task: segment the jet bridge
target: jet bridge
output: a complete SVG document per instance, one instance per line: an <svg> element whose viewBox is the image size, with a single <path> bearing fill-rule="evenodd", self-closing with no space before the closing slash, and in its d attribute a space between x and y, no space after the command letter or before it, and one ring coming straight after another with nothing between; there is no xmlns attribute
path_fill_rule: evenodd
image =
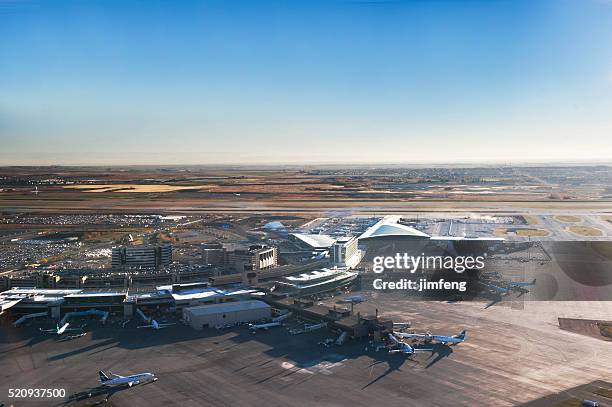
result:
<svg viewBox="0 0 612 407"><path fill-rule="evenodd" d="M60 325L64 325L68 319L73 317L88 316L95 315L100 316L102 324L106 324L105 323L110 313L106 311L101 311L96 309L88 309L90 310L82 311L70 312L66 313L60 322Z"/></svg>

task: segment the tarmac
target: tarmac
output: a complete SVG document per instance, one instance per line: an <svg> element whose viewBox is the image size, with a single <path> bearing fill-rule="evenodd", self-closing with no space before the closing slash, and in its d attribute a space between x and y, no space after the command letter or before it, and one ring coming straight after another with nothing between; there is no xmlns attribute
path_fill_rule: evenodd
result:
<svg viewBox="0 0 612 407"><path fill-rule="evenodd" d="M453 346L436 346L434 353L421 353L410 359L403 355L374 350L368 341L348 341L342 346L321 346L317 342L337 335L325 329L296 336L289 335L287 329L298 324L292 321L286 326L252 335L245 326L223 330L196 331L180 324L158 331L136 329L134 324L122 328L118 322L102 326L92 320L85 329L90 331L85 337L63 342L51 335L40 334L37 326L18 328L2 325L0 342L0 404L20 406L87 406L91 405L116 406L312 406L425 406L513 406L538 401L567 390L595 382L612 389L612 343L558 329L556 317L608 318L612 313L612 302L522 302L504 301L486 309L484 302L409 302L399 294L366 293L367 301L355 306L355 312L372 315L376 310L397 322L411 322L413 329L451 335L467 328L467 342ZM154 372L160 380L149 384L99 392L98 369L124 375L145 372ZM63 387L74 401L55 400L25 401L6 398L8 388ZM604 405L612 406L612 401L600 397Z"/></svg>

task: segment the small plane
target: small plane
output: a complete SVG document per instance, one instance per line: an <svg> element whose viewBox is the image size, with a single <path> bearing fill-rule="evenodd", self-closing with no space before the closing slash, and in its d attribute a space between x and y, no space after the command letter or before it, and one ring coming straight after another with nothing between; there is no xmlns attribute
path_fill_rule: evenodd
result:
<svg viewBox="0 0 612 407"><path fill-rule="evenodd" d="M125 376L118 375L113 373L109 371L110 377L101 370L99 372L99 379L102 386L106 387L110 387L126 385L130 387L146 382L157 381L157 377L152 373L141 373L133 375Z"/></svg>
<svg viewBox="0 0 612 407"><path fill-rule="evenodd" d="M392 345L396 349L390 349L388 353L402 353L406 355L411 356L418 352L431 352L431 349L425 349L415 348L403 342L396 337L393 333L388 333L388 337L392 343Z"/></svg>
<svg viewBox="0 0 612 407"><path fill-rule="evenodd" d="M286 319L292 316L292 312L288 312L286 313L278 316L272 319L271 322L259 324L249 324L249 329L254 333L260 329L267 330L272 327L282 326L282 322Z"/></svg>
<svg viewBox="0 0 612 407"><path fill-rule="evenodd" d="M279 321L275 322L272 322L260 324L249 324L249 329L254 333L260 329L267 330L272 327L282 326L281 325L283 324Z"/></svg>
<svg viewBox="0 0 612 407"><path fill-rule="evenodd" d="M158 323L154 318L152 321L151 319L151 324L147 325L143 325L136 327L139 328L150 328L156 330L162 329L172 325L175 325L175 323Z"/></svg>
<svg viewBox="0 0 612 407"><path fill-rule="evenodd" d="M62 335L67 332L76 331L82 331L82 329L80 328L68 328L70 324L67 322L62 326L60 328L59 324L56 324L56 328L55 329L51 329L43 330L41 327L40 332L45 333L53 334Z"/></svg>
<svg viewBox="0 0 612 407"><path fill-rule="evenodd" d="M466 340L466 330L462 330L459 334L451 336L437 335L433 335L429 333L423 334L412 333L394 332L394 335L404 339L414 339L421 340L427 343L433 342L443 344L441 345L446 345L450 343L455 344L463 342Z"/></svg>
<svg viewBox="0 0 612 407"><path fill-rule="evenodd" d="M363 296L348 296L350 297L346 297L337 301L338 304L348 303L349 304L355 304L360 303L365 301L365 297Z"/></svg>

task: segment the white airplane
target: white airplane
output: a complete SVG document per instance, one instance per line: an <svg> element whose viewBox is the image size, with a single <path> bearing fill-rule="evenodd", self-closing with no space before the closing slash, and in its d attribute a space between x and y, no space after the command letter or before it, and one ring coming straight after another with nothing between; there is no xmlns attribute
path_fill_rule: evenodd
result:
<svg viewBox="0 0 612 407"><path fill-rule="evenodd" d="M431 352L431 349L423 349L415 348L401 341L393 334L389 332L388 337L391 341L396 349L389 350L389 353L402 353L410 356L418 352Z"/></svg>
<svg viewBox="0 0 612 407"><path fill-rule="evenodd" d="M282 326L282 324L279 320L279 322L274 322L259 324L251 324L249 325L249 329L254 333L260 329L267 330L272 327Z"/></svg>
<svg viewBox="0 0 612 407"><path fill-rule="evenodd" d="M153 373L141 373L133 375L125 376L118 375L111 372L108 374L113 377L111 378L102 371L99 371L99 377L101 385L107 387L119 386L126 385L129 387L143 383L153 381L157 381L157 379Z"/></svg>
<svg viewBox="0 0 612 407"><path fill-rule="evenodd" d="M156 330L162 329L172 325L175 325L175 323L158 323L154 318L152 321L151 319L151 324L147 325L143 325L136 327L139 328L150 328Z"/></svg>
<svg viewBox="0 0 612 407"><path fill-rule="evenodd" d="M451 336L437 335L433 335L429 333L423 334L412 333L394 332L394 335L404 339L414 339L421 340L428 343L434 342L446 345L450 343L460 343L466 341L466 330L462 330L459 334Z"/></svg>
<svg viewBox="0 0 612 407"><path fill-rule="evenodd" d="M55 329L51 329L43 330L41 327L40 332L61 335L67 332L74 331L82 331L82 329L80 328L70 328L69 330L68 326L70 325L67 321L61 328L58 323L57 325L56 323L56 327Z"/></svg>

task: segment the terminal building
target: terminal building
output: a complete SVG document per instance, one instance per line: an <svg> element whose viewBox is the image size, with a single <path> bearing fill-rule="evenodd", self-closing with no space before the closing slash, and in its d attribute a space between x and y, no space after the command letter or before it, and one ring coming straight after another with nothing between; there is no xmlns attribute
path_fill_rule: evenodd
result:
<svg viewBox="0 0 612 407"><path fill-rule="evenodd" d="M172 261L172 246L168 244L162 245L144 245L112 247L112 269L128 269L132 268L149 269L154 269L163 266L169 265Z"/></svg>
<svg viewBox="0 0 612 407"><path fill-rule="evenodd" d="M60 289L14 288L0 293L0 314L9 314L13 319L26 315L47 316L53 319L57 320L69 313L97 310L128 319L132 318L137 309L144 311L169 311L179 312L183 309L188 307L249 300L258 290L246 289L222 289L210 286L205 282L164 285L148 292L140 293L98 291L90 292L80 289Z"/></svg>
<svg viewBox="0 0 612 407"><path fill-rule="evenodd" d="M359 246L365 253L364 263L371 262L374 256L394 256L398 253L431 254L437 254L446 253L454 255L473 255L485 253L492 246L504 241L504 238L492 237L441 236L432 236L411 226L400 223L402 217L390 214L368 229L358 237Z"/></svg>

